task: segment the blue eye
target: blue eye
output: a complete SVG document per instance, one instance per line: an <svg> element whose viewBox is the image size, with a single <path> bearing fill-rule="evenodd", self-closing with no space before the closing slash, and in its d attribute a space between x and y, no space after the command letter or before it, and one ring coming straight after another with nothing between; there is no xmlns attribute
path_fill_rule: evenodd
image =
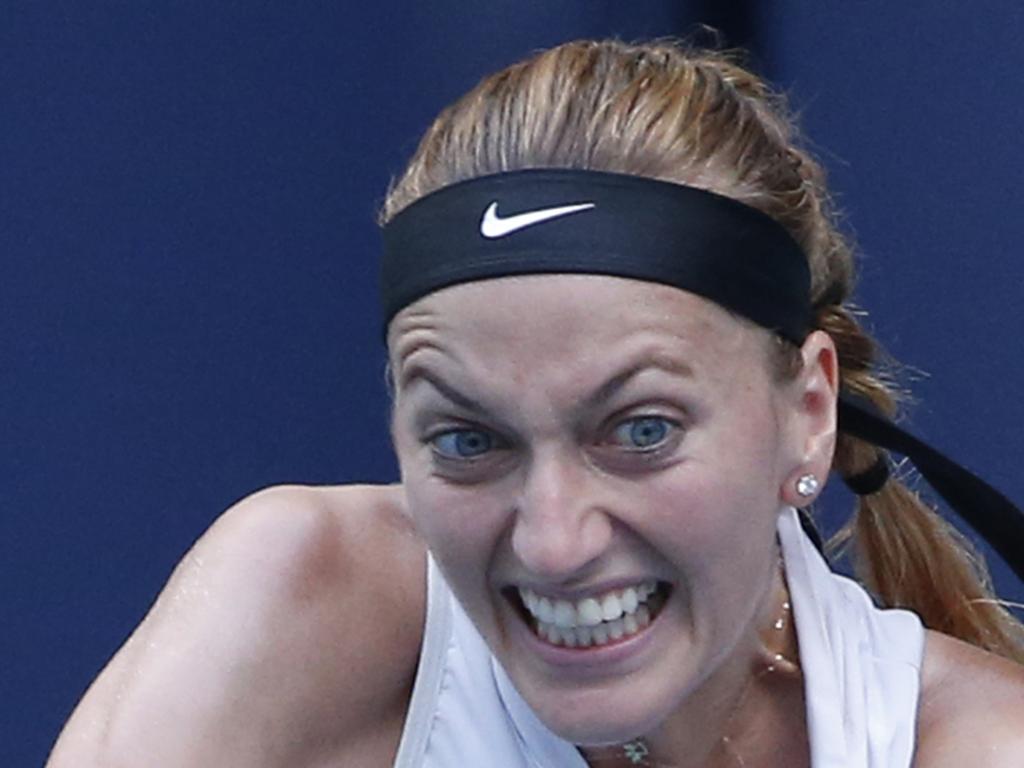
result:
<svg viewBox="0 0 1024 768"><path fill-rule="evenodd" d="M626 420L616 427L613 434L616 442L634 450L650 450L656 448L665 442L675 425L667 419L655 416L644 416Z"/></svg>
<svg viewBox="0 0 1024 768"><path fill-rule="evenodd" d="M493 438L489 433L478 430L468 429L459 429L442 433L432 438L430 443L435 451L446 458L461 459L475 458L491 450L493 446Z"/></svg>

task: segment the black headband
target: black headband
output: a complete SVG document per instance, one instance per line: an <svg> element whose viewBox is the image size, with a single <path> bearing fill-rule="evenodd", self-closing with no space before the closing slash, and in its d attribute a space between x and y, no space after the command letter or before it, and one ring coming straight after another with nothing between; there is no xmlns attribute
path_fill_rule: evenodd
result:
<svg viewBox="0 0 1024 768"><path fill-rule="evenodd" d="M460 182L426 195L400 212L385 226L380 288L386 326L403 307L439 289L462 283L514 275L554 273L606 274L665 284L700 295L800 345L813 325L809 269L804 254L785 228L764 213L724 196L674 183L613 173L563 169L534 169L487 176ZM984 537L1024 581L1024 515L1001 494L972 473L896 425L866 401L844 394L839 403L839 429L874 445L906 455L950 506ZM889 477L884 458L865 473L848 479L852 490L864 496L879 491Z"/></svg>
<svg viewBox="0 0 1024 768"><path fill-rule="evenodd" d="M810 277L805 255L786 230L767 215L730 198L683 185L622 174L562 169L535 169L487 176L460 182L425 196L397 214L385 227L381 290L386 326L400 309L434 291L456 284L504 276L544 273L605 274L667 284L700 295L799 344L811 328Z"/></svg>

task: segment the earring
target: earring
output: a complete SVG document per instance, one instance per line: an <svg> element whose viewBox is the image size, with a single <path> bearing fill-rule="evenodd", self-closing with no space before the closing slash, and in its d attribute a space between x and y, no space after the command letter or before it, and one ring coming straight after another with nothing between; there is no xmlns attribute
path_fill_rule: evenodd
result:
<svg viewBox="0 0 1024 768"><path fill-rule="evenodd" d="M799 477L796 483L796 490L799 496L806 498L813 496L818 491L820 484L815 475L810 472Z"/></svg>

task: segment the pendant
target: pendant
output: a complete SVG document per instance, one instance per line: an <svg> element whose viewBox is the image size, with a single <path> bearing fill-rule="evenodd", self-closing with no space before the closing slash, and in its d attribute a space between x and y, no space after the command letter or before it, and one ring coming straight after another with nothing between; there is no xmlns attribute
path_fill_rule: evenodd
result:
<svg viewBox="0 0 1024 768"><path fill-rule="evenodd" d="M644 764L649 753L647 746L643 740L638 739L633 741L625 743L622 747L625 756L632 764L637 765Z"/></svg>

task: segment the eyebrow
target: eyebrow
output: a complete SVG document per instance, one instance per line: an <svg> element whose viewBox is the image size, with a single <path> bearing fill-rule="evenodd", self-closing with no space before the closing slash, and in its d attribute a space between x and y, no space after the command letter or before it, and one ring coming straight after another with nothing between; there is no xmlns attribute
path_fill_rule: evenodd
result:
<svg viewBox="0 0 1024 768"><path fill-rule="evenodd" d="M481 415L487 413L487 409L478 401L471 397L464 394L446 382L432 371L421 365L413 364L403 371L400 380L401 387L406 388L418 380L422 380L428 383L444 397L451 402L468 411Z"/></svg>
<svg viewBox="0 0 1024 768"><path fill-rule="evenodd" d="M636 376L650 369L661 370L674 375L686 378L693 378L694 372L690 366L681 360L661 352L651 353L645 352L642 359L631 364L621 371L610 378L583 401L589 406L605 402L613 397L620 391Z"/></svg>
<svg viewBox="0 0 1024 768"><path fill-rule="evenodd" d="M584 409L593 407L609 400L625 387L635 376L652 369L661 370L680 377L690 378L694 376L693 369L686 363L670 355L659 353L652 355L646 353L642 359L629 365L606 381L591 393L581 399L581 404ZM417 380L425 381L450 402L470 412L480 415L488 414L489 410L479 401L459 391L434 372L425 366L413 363L401 374L401 387L406 388Z"/></svg>

